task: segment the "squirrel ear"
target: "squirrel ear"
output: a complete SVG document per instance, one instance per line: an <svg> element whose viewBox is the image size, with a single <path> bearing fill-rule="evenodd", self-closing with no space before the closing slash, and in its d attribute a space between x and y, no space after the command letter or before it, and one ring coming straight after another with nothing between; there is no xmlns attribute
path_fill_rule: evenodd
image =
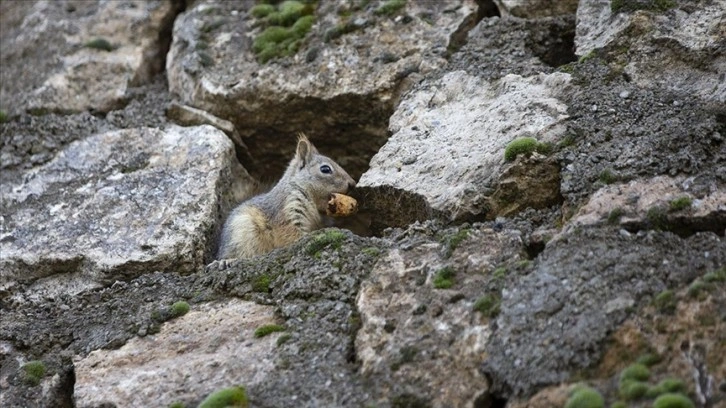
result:
<svg viewBox="0 0 726 408"><path fill-rule="evenodd" d="M308 163L312 160L312 156L317 153L317 150L303 133L298 133L298 142L296 154L296 157L300 164L301 169Z"/></svg>

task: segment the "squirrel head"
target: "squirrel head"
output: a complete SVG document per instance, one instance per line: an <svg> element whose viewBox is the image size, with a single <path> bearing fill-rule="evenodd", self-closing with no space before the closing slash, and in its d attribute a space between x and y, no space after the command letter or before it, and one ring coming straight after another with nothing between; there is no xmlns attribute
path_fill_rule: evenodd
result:
<svg viewBox="0 0 726 408"><path fill-rule="evenodd" d="M325 211L330 194L335 193L345 194L357 184L343 168L330 158L320 154L315 147L303 133L299 133L296 154L290 164L292 182L303 188L315 202L321 212Z"/></svg>

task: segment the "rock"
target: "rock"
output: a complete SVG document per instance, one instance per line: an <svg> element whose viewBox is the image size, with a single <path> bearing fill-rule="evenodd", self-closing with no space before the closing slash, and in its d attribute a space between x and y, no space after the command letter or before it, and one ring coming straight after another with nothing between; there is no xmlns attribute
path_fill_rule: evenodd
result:
<svg viewBox="0 0 726 408"><path fill-rule="evenodd" d="M2 186L3 231L0 240L1 286L5 296L18 284L33 285L33 291L53 297L64 292L73 293L136 276L151 270L190 272L204 264L213 249L213 238L220 214L250 186L243 169L232 165L233 148L227 137L211 126L190 128L171 127L163 131L149 128L134 129L103 133L72 143L53 160L26 173L23 178Z"/></svg>
<svg viewBox="0 0 726 408"><path fill-rule="evenodd" d="M536 18L547 17L565 14L574 14L578 7L578 0L555 1L547 0L494 0L502 14L509 14L518 17L531 19Z"/></svg>
<svg viewBox="0 0 726 408"><path fill-rule="evenodd" d="M484 370L492 379L494 390L504 395L526 395L541 387L567 381L574 372L596 363L603 356L599 345L633 312L632 301L636 310L648 304L652 297L669 288L682 287L697 277L718 268L726 262L726 245L723 238L711 233L697 233L686 240L668 232L652 231L625 237L613 230L603 229L580 229L551 240L537 259L533 272L511 283L502 294L501 313L496 319L497 331L488 344ZM616 308L611 302L617 298L621 298Z"/></svg>
<svg viewBox="0 0 726 408"><path fill-rule="evenodd" d="M527 208L542 209L563 202L560 193L560 175L559 166L552 160L536 153L530 157L519 156L514 163L503 168L498 185L491 197L491 205L489 218L493 219L498 216L510 217Z"/></svg>
<svg viewBox="0 0 726 408"><path fill-rule="evenodd" d="M622 68L638 85L680 91L685 90L707 100L723 104L726 100L726 84L720 74L726 71L726 41L723 25L724 1L719 1L698 6L673 2L648 7L649 3L642 3L633 10L624 2L622 8L613 10L613 3L596 0L581 1L577 14L576 54L586 55L596 49L608 46L619 49L624 55L622 59Z"/></svg>
<svg viewBox="0 0 726 408"><path fill-rule="evenodd" d="M722 236L726 230L726 193L714 183L706 183L696 178L658 176L650 179L634 180L628 183L606 186L596 192L568 223L566 229L571 230L579 227L599 224L622 225L631 231L647 228L667 229L684 234L691 234L696 231L712 231Z"/></svg>
<svg viewBox="0 0 726 408"><path fill-rule="evenodd" d="M167 60L167 69L170 91L179 95L181 102L232 122L255 157L255 166L246 166L253 174L273 178L281 174L293 145L287 146L297 132L304 131L320 149L339 163L356 179L367 166L368 160L386 139L385 123L407 77L415 73L427 73L446 64L445 56L450 37L465 19L475 14L475 3L470 0L459 0L452 2L408 2L403 9L392 16L376 13L377 2L358 9L332 0L318 2L314 11L315 23L303 43L303 48L294 55L262 64L255 59L251 44L263 29L244 5L231 2L213 4L201 3L187 10L175 22L172 45ZM355 28L333 39L325 39L326 31L343 27L346 21L353 21L364 17L368 22L364 28ZM232 10L240 17L230 18ZM403 13L409 18L395 19Z"/></svg>
<svg viewBox="0 0 726 408"><path fill-rule="evenodd" d="M446 74L438 80L420 87L402 100L389 125L393 135L370 162L370 169L361 178L357 186L370 189L392 188L422 197L435 214L452 221L485 214L487 198L497 186L504 162L504 149L508 143L518 137L533 136L542 142L557 142L565 129L566 107L556 96L568 85L569 75L560 73L523 78L517 75L509 75L497 81L488 82L460 71ZM384 213L396 209L399 204L391 202L377 208L375 212ZM415 155L415 162L404 166L402 159Z"/></svg>
<svg viewBox="0 0 726 408"><path fill-rule="evenodd" d="M65 113L89 110L106 112L124 105L128 88L150 80L154 74L163 68L164 46L160 32L170 25L176 11L172 2L160 1L141 2L125 1L99 2L77 2L69 1L41 2L11 2L4 7L2 24L3 28L1 62L3 67L0 79L0 100L4 101L2 108L12 114L28 111L36 113L57 112Z"/></svg>
<svg viewBox="0 0 726 408"><path fill-rule="evenodd" d="M263 325L276 323L272 307L235 299L203 304L193 307L188 314L164 324L158 334L140 338L134 338L117 350L98 350L74 362L76 377L73 394L76 407L97 407L107 403L119 406L167 406L175 402L181 402L188 406L195 406L203 397L216 390L238 384L252 388L266 379L266 375L272 370L276 343L279 333L260 338L254 336L254 330Z"/></svg>
<svg viewBox="0 0 726 408"><path fill-rule="evenodd" d="M400 241L403 249L409 241L413 247L409 250L395 249L382 256L361 286L357 299L362 325L356 336L355 347L362 375L372 382L393 405L407 396L413 396L433 407L458 406L474 406L477 399L488 397L488 382L477 369L478 363L487 352L486 345L493 330L474 308L477 299L487 293L492 279L492 272L500 263L516 258L521 246L521 239L511 231L497 233L489 229L456 229L449 232L452 236L467 236L454 247L450 260L446 255L447 239L440 242L415 236L408 237ZM444 267L455 268L454 284L449 289L436 289L433 282Z"/></svg>

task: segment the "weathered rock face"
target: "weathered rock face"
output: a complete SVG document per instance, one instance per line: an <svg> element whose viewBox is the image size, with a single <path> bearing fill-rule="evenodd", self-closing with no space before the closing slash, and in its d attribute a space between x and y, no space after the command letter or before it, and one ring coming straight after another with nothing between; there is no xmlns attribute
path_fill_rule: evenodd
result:
<svg viewBox="0 0 726 408"><path fill-rule="evenodd" d="M512 74L492 83L458 70L445 75L439 79L408 94L401 102L391 119L390 129L394 134L371 161L371 167L360 180L359 186L371 189L390 187L423 197L433 211L448 220L466 219L478 215L487 215L487 197L495 190L504 159L503 152L507 144L518 137L535 137L542 142L557 142L565 132L566 105L556 96L568 86L569 75L560 73L523 78ZM396 210L396 204L390 202L375 211L380 212ZM512 126L512 118L520 118L518 126Z"/></svg>
<svg viewBox="0 0 726 408"><path fill-rule="evenodd" d="M294 134L304 130L322 151L334 158L357 180L366 167L367 161L386 139L385 124L405 78L414 73L426 73L443 66L450 38L464 21L475 15L475 3L468 0L449 2L409 2L402 8L389 15L376 12L381 2L373 2L362 8L353 3L324 0L318 3L314 12L315 23L297 54L281 62L262 65L256 61L251 45L263 29L250 13L252 2L201 3L181 15L175 22L174 37L167 64L170 91L178 95L185 104L208 111L235 124L243 139L255 156L254 163L244 163L253 174L272 179L282 173L286 160L294 149Z"/></svg>
<svg viewBox="0 0 726 408"><path fill-rule="evenodd" d="M272 372L275 344L280 333L262 338L254 338L255 329L266 324L276 323L272 307L233 299L228 301L207 303L200 305L182 317L165 324L158 334L132 339L118 350L96 350L81 360L74 362L76 379L74 387L74 401L76 407L97 407L107 403L117 406L167 406L175 402L190 404L218 389L240 384L253 388L265 380L266 373Z"/></svg>
<svg viewBox="0 0 726 408"><path fill-rule="evenodd" d="M24 180L2 185L3 228L0 248L2 271L0 285L5 293L15 285L33 285L33 290L51 297L63 292L73 293L136 276L149 270L174 270L180 272L191 272L209 259L220 208L230 201L230 195L245 174L243 169L230 167L234 152L231 143L224 134L210 126L194 128L171 127L163 131L145 128L104 133L72 143L52 161L25 174Z"/></svg>
<svg viewBox="0 0 726 408"><path fill-rule="evenodd" d="M160 34L171 22L177 11L177 5L170 1L139 2L130 0L105 2L65 1L5 2L3 6L1 51L0 98L3 110L12 115L25 111L40 112L79 112L89 110L101 113L123 106L128 88L145 82L162 69L166 44L160 40Z"/></svg>
<svg viewBox="0 0 726 408"><path fill-rule="evenodd" d="M667 385L689 397L697 408L719 407L726 402L726 241L726 148L726 117L722 97L724 1L581 1L575 18L572 1L355 1L281 2L260 8L251 0L217 2L185 1L186 12L167 25L183 2L0 2L2 76L0 112L0 407L146 406L197 405L210 391L232 385L245 385L252 407L318 406L562 408L584 382L602 395L606 405L650 406ZM320 149L355 174L367 173L354 193L378 238L335 229L318 231L258 259L206 263L220 215L251 190L250 173L270 181L288 163L299 130L308 132ZM263 63L253 55L272 16L261 17L265 9L303 9L311 31L283 57ZM626 368L639 360L651 374L637 386L646 393L634 399L620 380ZM521 135L552 144L504 162L504 146ZM110 52L82 47L98 34L121 46ZM161 60L156 55L174 36L164 73L145 81ZM251 331L273 321L285 332L257 339ZM188 301L192 312L172 321L171 304ZM26 363L37 360L46 371L33 377ZM87 74L87 93L74 78Z"/></svg>
<svg viewBox="0 0 726 408"><path fill-rule="evenodd" d="M698 96L706 100L722 103L726 102L726 84L722 75L726 70L726 29L723 19L726 2L719 0L700 5L684 3L677 8L678 2L605 2L597 0L582 1L577 13L578 22L577 35L575 41L578 55L586 55L596 49L608 46L618 48L619 52L628 55L614 61L622 71L631 77L634 82L642 86L684 92Z"/></svg>

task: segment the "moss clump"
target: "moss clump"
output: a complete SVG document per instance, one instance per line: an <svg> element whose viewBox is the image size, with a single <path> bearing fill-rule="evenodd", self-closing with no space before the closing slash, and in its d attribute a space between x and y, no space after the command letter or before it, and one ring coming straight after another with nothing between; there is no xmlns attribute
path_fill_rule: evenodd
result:
<svg viewBox="0 0 726 408"><path fill-rule="evenodd" d="M685 385L681 380L673 378L666 378L659 382L658 385L649 388L648 392L646 393L646 397L650 398L654 398L667 393L680 393L684 394L688 391Z"/></svg>
<svg viewBox="0 0 726 408"><path fill-rule="evenodd" d="M255 278L252 283L252 288L254 292L261 292L265 293L269 292L269 287L273 279L268 275L264 274Z"/></svg>
<svg viewBox="0 0 726 408"><path fill-rule="evenodd" d="M584 386L576 388L565 404L565 408L604 408L604 400L601 394L596 390L590 387Z"/></svg>
<svg viewBox="0 0 726 408"><path fill-rule="evenodd" d="M625 402L621 401L617 401L612 404L611 404L610 408L627 408L627 404Z"/></svg>
<svg viewBox="0 0 726 408"><path fill-rule="evenodd" d="M433 281L433 286L438 289L447 289L453 287L453 279L456 273L452 267L448 266L440 269L435 273Z"/></svg>
<svg viewBox="0 0 726 408"><path fill-rule="evenodd" d="M610 184L614 183L619 180L618 179L617 175L616 175L609 169L604 169L599 175L598 180L605 184Z"/></svg>
<svg viewBox="0 0 726 408"><path fill-rule="evenodd" d="M639 363L635 363L625 368L621 373L620 377L620 381L630 380L643 381L647 381L651 374L649 369L644 365Z"/></svg>
<svg viewBox="0 0 726 408"><path fill-rule="evenodd" d="M103 38L97 38L87 42L84 46L87 48L91 48L105 51L109 52L113 50L114 48L111 43L107 40Z"/></svg>
<svg viewBox="0 0 726 408"><path fill-rule="evenodd" d="M669 205L671 211L680 211L687 208L690 208L692 204L692 200L690 197L684 196L683 196L670 201Z"/></svg>
<svg viewBox="0 0 726 408"><path fill-rule="evenodd" d="M339 230L333 229L328 229L316 235L306 247L306 254L313 256L319 256L321 250L329 246L333 249L337 250L341 247L346 238L345 234Z"/></svg>
<svg viewBox="0 0 726 408"><path fill-rule="evenodd" d="M443 242L444 246L444 257L449 258L456 249L468 236L471 230L467 228L462 228L457 232L444 238Z"/></svg>
<svg viewBox="0 0 726 408"><path fill-rule="evenodd" d="M45 364L41 361L37 360L33 360L28 362L21 367L23 375L22 376L24 382L32 386L36 386L40 383L41 379L45 376L46 370Z"/></svg>
<svg viewBox="0 0 726 408"><path fill-rule="evenodd" d="M286 333L281 335L280 336L276 342L276 346L280 346L291 340L292 336L290 334Z"/></svg>
<svg viewBox="0 0 726 408"><path fill-rule="evenodd" d="M649 209L647 213L647 218L651 226L656 229L663 230L668 230L668 224L666 215L665 211L661 208L656 206Z"/></svg>
<svg viewBox="0 0 726 408"><path fill-rule="evenodd" d="M505 267L497 267L492 273L492 277L497 280L500 280L505 278L507 274L507 268Z"/></svg>
<svg viewBox="0 0 726 408"><path fill-rule="evenodd" d="M706 274L702 278L704 282L709 283L719 283L726 282L726 267L710 272Z"/></svg>
<svg viewBox="0 0 726 408"><path fill-rule="evenodd" d="M521 138L518 138L510 142L505 149L504 156L506 161L513 161L518 155L523 154L529 156L535 151L542 154L548 154L552 148L547 144L538 142L537 140L531 137L525 137Z"/></svg>
<svg viewBox="0 0 726 408"><path fill-rule="evenodd" d="M641 355L637 360L636 362L645 366L650 367L662 361L662 357L656 353L649 353L647 354Z"/></svg>
<svg viewBox="0 0 726 408"><path fill-rule="evenodd" d="M693 402L686 396L682 394L672 393L668 393L660 396L653 402L653 408L694 408Z"/></svg>
<svg viewBox="0 0 726 408"><path fill-rule="evenodd" d="M619 383L619 396L625 400L635 400L641 398L647 394L649 387L646 383L640 381L632 380L624 380Z"/></svg>
<svg viewBox="0 0 726 408"><path fill-rule="evenodd" d="M689 285L687 293L689 297L695 299L699 300L703 300L707 297L707 293L715 289L715 284L698 279Z"/></svg>
<svg viewBox="0 0 726 408"><path fill-rule="evenodd" d="M366 247L361 250L362 253L368 256L375 257L379 256L380 254L380 250L376 247Z"/></svg>
<svg viewBox="0 0 726 408"><path fill-rule="evenodd" d="M607 223L611 225L617 225L624 212L623 208L618 207L610 211L610 212L607 219Z"/></svg>
<svg viewBox="0 0 726 408"><path fill-rule="evenodd" d="M272 13L276 10L274 6L270 4L256 4L250 11L251 15L256 18L260 19L265 17Z"/></svg>
<svg viewBox="0 0 726 408"><path fill-rule="evenodd" d="M179 301L172 304L170 311L172 316L175 317L179 317L184 315L188 313L190 309L190 305L187 302L183 301Z"/></svg>
<svg viewBox="0 0 726 408"><path fill-rule="evenodd" d="M236 386L215 391L208 396L199 404L198 408L217 408L234 407L247 408L249 403L245 388L240 386Z"/></svg>
<svg viewBox="0 0 726 408"><path fill-rule="evenodd" d="M313 6L299 1L288 0L281 3L276 7L268 4L255 6L250 13L268 26L254 39L252 50L257 56L259 62L264 63L272 59L292 55L297 51L303 39L310 30L315 20Z"/></svg>
<svg viewBox="0 0 726 408"><path fill-rule="evenodd" d="M171 404L170 404L168 408L185 408L185 405L183 403L179 402L175 402Z"/></svg>
<svg viewBox="0 0 726 408"><path fill-rule="evenodd" d="M268 335L275 332L281 332L286 330L283 326L275 324L267 324L269 325L264 325L257 328L254 333L254 337L260 338Z"/></svg>
<svg viewBox="0 0 726 408"><path fill-rule="evenodd" d="M500 309L501 299L498 294L488 294L483 296L476 300L474 304L473 309L481 313L485 316L491 318L495 317L499 313Z"/></svg>
<svg viewBox="0 0 726 408"><path fill-rule="evenodd" d="M671 290L665 290L657 295L654 299L653 303L658 310L664 313L672 313L676 310L677 300L673 291Z"/></svg>
<svg viewBox="0 0 726 408"><path fill-rule="evenodd" d="M5 123L9 120L7 113L3 110L0 110L0 124Z"/></svg>
<svg viewBox="0 0 726 408"><path fill-rule="evenodd" d="M395 13L406 5L406 0L388 0L373 12L377 15L384 15L389 16Z"/></svg>

